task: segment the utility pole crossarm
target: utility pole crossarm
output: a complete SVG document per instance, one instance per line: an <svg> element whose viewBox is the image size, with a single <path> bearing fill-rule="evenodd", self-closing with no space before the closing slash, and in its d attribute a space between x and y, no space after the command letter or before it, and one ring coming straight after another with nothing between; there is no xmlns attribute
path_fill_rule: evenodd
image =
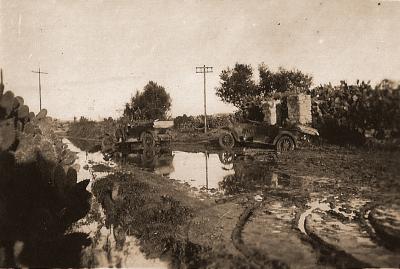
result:
<svg viewBox="0 0 400 269"><path fill-rule="evenodd" d="M31 72L33 73L37 73L40 74L38 73L43 74L49 74L47 72L37 71L32 70Z"/></svg>
<svg viewBox="0 0 400 269"><path fill-rule="evenodd" d="M196 67L196 73L212 73L213 71L213 67L208 67L204 66L202 67Z"/></svg>

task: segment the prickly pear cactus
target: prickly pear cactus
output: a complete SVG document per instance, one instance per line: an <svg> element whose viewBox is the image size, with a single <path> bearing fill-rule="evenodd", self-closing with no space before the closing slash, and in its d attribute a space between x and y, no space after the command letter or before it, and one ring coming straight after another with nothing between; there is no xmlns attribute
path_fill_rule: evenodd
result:
<svg viewBox="0 0 400 269"><path fill-rule="evenodd" d="M28 244L35 237L35 244L40 244L40 240L45 240L48 245L61 239L64 235L67 228L75 221L82 217L88 212L90 193L85 190L89 180L78 181L77 173L80 165L73 165L77 158L76 154L68 150L62 140L54 132L54 121L47 114L47 110L43 109L36 116L25 103L22 97L16 96L10 91L4 93L4 85L0 82L0 267L13 267L15 264L8 263L1 251L4 246L3 243L8 240L12 242L18 240ZM25 263L34 267L38 266L36 263Z"/></svg>

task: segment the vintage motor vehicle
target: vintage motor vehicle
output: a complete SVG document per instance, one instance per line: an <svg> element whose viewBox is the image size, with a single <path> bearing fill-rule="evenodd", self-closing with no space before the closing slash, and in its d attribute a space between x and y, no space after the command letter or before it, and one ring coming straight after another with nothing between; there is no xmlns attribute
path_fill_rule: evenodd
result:
<svg viewBox="0 0 400 269"><path fill-rule="evenodd" d="M171 136L168 130L173 127L173 121L157 121L135 121L120 127L116 129L114 136L108 136L103 139L102 144L102 151L107 153L118 152L128 152L136 150L140 148L145 149L152 148L157 145L169 145L171 141Z"/></svg>
<svg viewBox="0 0 400 269"><path fill-rule="evenodd" d="M270 125L266 122L262 122L247 120L247 122L232 124L229 126L222 128L219 138L219 144L223 149L230 150L236 145L244 145L249 143L256 144L271 145L275 147L278 152L282 152L294 150L298 145L300 139L309 139L310 136L317 136L319 135L317 130L313 128L299 124L295 124L285 127L274 125Z"/></svg>

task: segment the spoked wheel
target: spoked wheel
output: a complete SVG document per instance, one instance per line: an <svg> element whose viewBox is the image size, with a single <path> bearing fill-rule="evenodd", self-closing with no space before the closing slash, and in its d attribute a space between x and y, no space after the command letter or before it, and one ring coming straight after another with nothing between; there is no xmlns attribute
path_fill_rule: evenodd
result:
<svg viewBox="0 0 400 269"><path fill-rule="evenodd" d="M107 135L103 138L101 148L102 146L102 152L105 153L113 153L116 149L115 145L116 141L115 140L112 136L108 135Z"/></svg>
<svg viewBox="0 0 400 269"><path fill-rule="evenodd" d="M233 148L235 144L235 140L232 134L233 133L228 132L224 132L220 135L219 139L219 143L222 148L227 149L229 150Z"/></svg>
<svg viewBox="0 0 400 269"><path fill-rule="evenodd" d="M146 132L141 135L141 140L144 148L153 148L155 145L155 141L153 135L150 133L149 133Z"/></svg>
<svg viewBox="0 0 400 269"><path fill-rule="evenodd" d="M218 154L220 162L225 165L227 165L233 163L234 157L234 153L230 151L223 151L225 152L221 152Z"/></svg>
<svg viewBox="0 0 400 269"><path fill-rule="evenodd" d="M115 132L115 137L117 142L121 142L119 141L123 142L127 139L125 139L126 137L124 131L122 127L118 128L117 129Z"/></svg>
<svg viewBox="0 0 400 269"><path fill-rule="evenodd" d="M144 149L141 155L141 159L143 164L149 163L153 162L156 155L155 150L154 148L148 148Z"/></svg>
<svg viewBox="0 0 400 269"><path fill-rule="evenodd" d="M291 151L295 149L295 144L293 138L287 135L282 135L278 140L276 144L276 148L277 152L284 152Z"/></svg>

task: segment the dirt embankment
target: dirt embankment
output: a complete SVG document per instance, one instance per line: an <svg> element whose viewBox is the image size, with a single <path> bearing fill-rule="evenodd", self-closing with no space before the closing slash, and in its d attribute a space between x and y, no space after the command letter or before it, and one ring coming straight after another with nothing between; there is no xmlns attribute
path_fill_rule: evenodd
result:
<svg viewBox="0 0 400 269"><path fill-rule="evenodd" d="M98 181L93 186L94 194L104 207L107 220L114 225L123 227L128 234L136 236L140 241L141 247L148 257L159 257L169 260L174 269L182 266L188 266L188 268L231 268L239 265L248 268L246 258L240 256L230 241L230 229L226 229L224 233L224 240L218 239L221 231L209 230L211 238L205 238L206 244L191 237L193 221L197 224L196 217L207 214L211 217L210 222L216 224L216 218L221 217L221 225L228 227L225 219L226 211L235 208L236 214L240 214L239 206L234 203L217 204L214 199L210 199L205 195L196 195L190 191L189 187L153 174L148 172L131 170L123 173L116 173ZM234 227L236 221L235 217L231 219L230 228Z"/></svg>

